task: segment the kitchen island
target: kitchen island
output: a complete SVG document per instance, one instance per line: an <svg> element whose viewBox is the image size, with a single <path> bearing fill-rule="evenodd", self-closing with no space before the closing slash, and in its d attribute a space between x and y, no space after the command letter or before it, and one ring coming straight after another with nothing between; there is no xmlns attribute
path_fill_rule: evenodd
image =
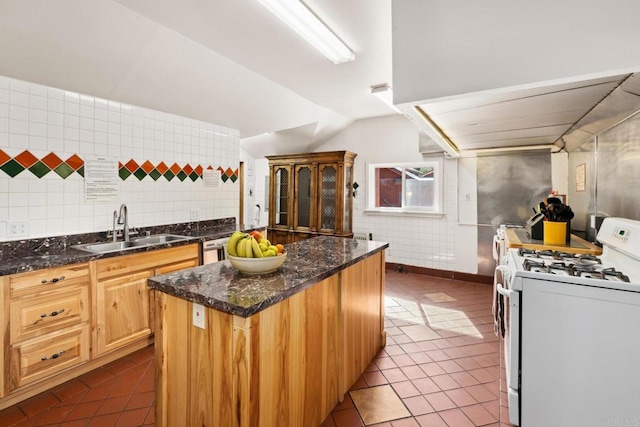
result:
<svg viewBox="0 0 640 427"><path fill-rule="evenodd" d="M386 341L384 326L384 253L387 243L322 236L287 245L287 260L276 272L260 275L244 275L225 261L151 278L147 283L155 291L156 375L156 424L163 426L197 425L210 426L319 426L362 373ZM204 328L195 325L195 317L201 319Z"/></svg>

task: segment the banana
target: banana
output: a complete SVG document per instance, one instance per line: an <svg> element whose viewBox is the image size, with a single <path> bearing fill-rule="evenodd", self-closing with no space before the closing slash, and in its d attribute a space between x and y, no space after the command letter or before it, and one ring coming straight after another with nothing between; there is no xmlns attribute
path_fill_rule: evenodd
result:
<svg viewBox="0 0 640 427"><path fill-rule="evenodd" d="M244 237L246 237L246 233L239 231L235 231L231 236L228 243L228 251L229 255L234 256L238 256L237 247L239 241Z"/></svg>
<svg viewBox="0 0 640 427"><path fill-rule="evenodd" d="M252 237L250 238L253 254L253 256L256 258L262 258L263 256L263 254L256 239Z"/></svg>
<svg viewBox="0 0 640 427"><path fill-rule="evenodd" d="M248 258L252 258L254 257L253 252L251 240L252 242L253 238L254 237L248 236L247 238L243 240L245 247L245 257Z"/></svg>
<svg viewBox="0 0 640 427"><path fill-rule="evenodd" d="M235 249L238 257L246 257L246 245L245 247L246 238L243 238L237 242L237 245Z"/></svg>

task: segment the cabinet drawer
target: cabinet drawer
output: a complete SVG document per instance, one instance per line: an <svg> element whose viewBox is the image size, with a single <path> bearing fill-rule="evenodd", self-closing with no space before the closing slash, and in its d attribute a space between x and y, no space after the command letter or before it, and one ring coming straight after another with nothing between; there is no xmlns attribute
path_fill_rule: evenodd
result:
<svg viewBox="0 0 640 427"><path fill-rule="evenodd" d="M89 321L89 310L88 287L84 286L66 287L28 297L12 300L10 307L11 317L10 321L11 329L11 344L22 340L36 337L67 327L78 325Z"/></svg>
<svg viewBox="0 0 640 427"><path fill-rule="evenodd" d="M189 268L198 267L199 263L197 259L192 259L185 261L171 264L160 267L154 270L154 275L160 275L178 271Z"/></svg>
<svg viewBox="0 0 640 427"><path fill-rule="evenodd" d="M10 276L9 280L11 293L11 298L18 296L40 292L63 286L78 284L88 283L89 278L88 273L88 264L78 264L67 266L39 271L20 274Z"/></svg>
<svg viewBox="0 0 640 427"><path fill-rule="evenodd" d="M199 260L199 246L197 243L173 248L162 249L129 255L116 257L96 261L96 268L97 278L100 280L132 273L143 270L156 268L168 264L191 260Z"/></svg>
<svg viewBox="0 0 640 427"><path fill-rule="evenodd" d="M60 373L65 370L88 361L90 345L90 325L83 326L56 332L11 346L11 389L15 389L47 377Z"/></svg>

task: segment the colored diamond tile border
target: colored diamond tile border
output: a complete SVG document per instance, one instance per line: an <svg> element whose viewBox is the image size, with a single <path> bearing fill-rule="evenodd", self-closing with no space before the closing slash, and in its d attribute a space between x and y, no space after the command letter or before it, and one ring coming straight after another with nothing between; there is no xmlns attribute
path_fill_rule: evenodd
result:
<svg viewBox="0 0 640 427"><path fill-rule="evenodd" d="M24 169L24 167L19 164L16 160L12 159L10 159L10 160L6 162L1 166L0 165L0 170L1 170L11 177L13 178L14 177L21 173Z"/></svg>
<svg viewBox="0 0 640 427"><path fill-rule="evenodd" d="M169 169L169 168L164 162L160 162L156 167L156 170L162 175L164 175Z"/></svg>
<svg viewBox="0 0 640 427"><path fill-rule="evenodd" d="M26 169L38 162L38 158L31 153L27 149L16 156L15 155L14 160L18 162L22 167Z"/></svg>
<svg viewBox="0 0 640 427"><path fill-rule="evenodd" d="M39 161L29 168L30 172L31 172L39 178L41 178L45 175L52 171L51 170L46 164L42 163L42 161Z"/></svg>
<svg viewBox="0 0 640 427"><path fill-rule="evenodd" d="M52 152L42 158L42 162L51 170L55 169L58 166L62 163L62 160L56 155Z"/></svg>
<svg viewBox="0 0 640 427"><path fill-rule="evenodd" d="M183 182L188 181L195 182L203 178L203 170L220 170L222 181L235 183L239 177L237 169L219 167L215 168L211 165L192 165L188 163L182 166L174 162L169 166L163 160L155 165L149 160L139 162L130 158L126 163L118 162L118 174L121 180L128 180L132 175L140 181L149 176L153 181L157 181L163 176L168 182L176 178ZM63 179L69 178L74 172L84 178L84 160L76 153L64 160L52 151L40 159L28 150L25 150L13 158L4 151L0 149L0 170L13 178L27 169L38 178L42 178L49 173L53 172Z"/></svg>
<svg viewBox="0 0 640 427"><path fill-rule="evenodd" d="M10 156L4 152L5 151L0 150L0 166L1 166L11 159L11 156Z"/></svg>
<svg viewBox="0 0 640 427"><path fill-rule="evenodd" d="M85 166L84 165L84 161L78 156L74 154L66 160L67 165L68 165L77 172L81 167Z"/></svg>

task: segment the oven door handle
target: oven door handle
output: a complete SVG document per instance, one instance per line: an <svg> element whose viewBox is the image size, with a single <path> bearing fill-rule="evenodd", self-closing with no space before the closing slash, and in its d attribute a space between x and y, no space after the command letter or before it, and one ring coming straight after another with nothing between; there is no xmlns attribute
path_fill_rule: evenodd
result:
<svg viewBox="0 0 640 427"><path fill-rule="evenodd" d="M215 241L205 242L203 245L203 251L207 251L218 250L223 248L225 247L223 246L228 244L228 240L217 240L219 241Z"/></svg>
<svg viewBox="0 0 640 427"><path fill-rule="evenodd" d="M500 240L498 236L499 235L494 235L493 238L493 257L495 261L499 263L499 253L498 249L500 244Z"/></svg>
<svg viewBox="0 0 640 427"><path fill-rule="evenodd" d="M510 299L512 298L512 295L516 292L505 288L502 283L497 283L496 288L497 291L502 295Z"/></svg>

